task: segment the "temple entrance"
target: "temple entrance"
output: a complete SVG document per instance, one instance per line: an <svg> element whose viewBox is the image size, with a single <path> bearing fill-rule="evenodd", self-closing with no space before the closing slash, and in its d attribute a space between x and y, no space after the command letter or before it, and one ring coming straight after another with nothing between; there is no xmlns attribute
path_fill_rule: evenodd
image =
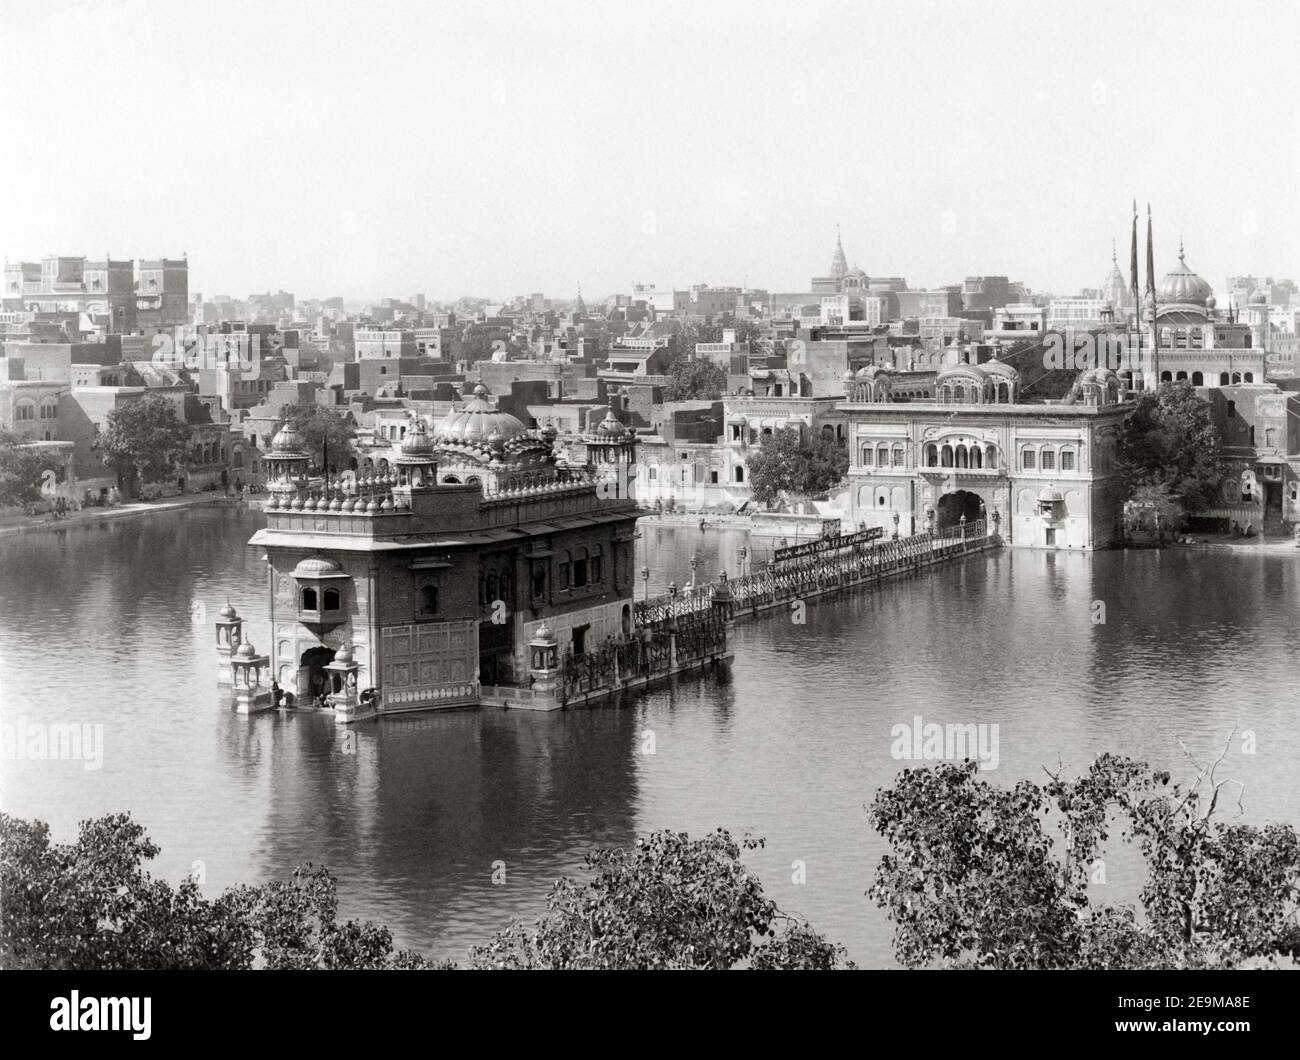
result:
<svg viewBox="0 0 1300 1060"><path fill-rule="evenodd" d="M981 499L978 494L962 489L942 496L936 509L936 528L940 530L960 525L963 514L969 526L980 518Z"/></svg>
<svg viewBox="0 0 1300 1060"><path fill-rule="evenodd" d="M301 655L298 676L298 699L301 704L311 704L321 694L328 694L332 691L330 677L323 668L333 660L334 651L326 647L316 647L308 650Z"/></svg>

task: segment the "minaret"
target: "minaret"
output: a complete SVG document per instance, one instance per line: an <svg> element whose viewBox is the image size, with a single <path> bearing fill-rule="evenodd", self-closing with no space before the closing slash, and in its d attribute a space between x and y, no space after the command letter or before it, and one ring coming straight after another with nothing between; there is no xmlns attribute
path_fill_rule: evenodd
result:
<svg viewBox="0 0 1300 1060"><path fill-rule="evenodd" d="M1150 347L1146 371L1145 389L1154 390L1159 387L1159 356L1156 299L1156 284L1154 274L1152 217L1150 204L1148 202L1148 217L1146 251L1147 289L1144 308L1149 324L1149 337Z"/></svg>
<svg viewBox="0 0 1300 1060"><path fill-rule="evenodd" d="M1133 208L1130 266L1131 296L1134 309L1134 316L1140 332L1141 314L1141 301L1139 287L1138 254L1138 213L1136 199L1133 200Z"/></svg>

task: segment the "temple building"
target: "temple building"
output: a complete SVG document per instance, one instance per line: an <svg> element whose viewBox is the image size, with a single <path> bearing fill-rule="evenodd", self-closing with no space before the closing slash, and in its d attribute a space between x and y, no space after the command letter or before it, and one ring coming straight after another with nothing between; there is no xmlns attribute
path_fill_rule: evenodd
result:
<svg viewBox="0 0 1300 1060"><path fill-rule="evenodd" d="M586 441L586 466L560 466L552 432L529 431L515 416L493 409L481 384L472 399L431 426L414 417L387 472L377 475L310 478L304 441L289 424L280 429L265 457L268 480L267 525L250 540L265 550L272 635L268 669L282 690L305 705L326 694L343 717L478 704L488 688L528 689L531 682L530 645L539 636L559 653L580 657L606 639L631 632L636 508L625 488L636 440L611 414Z"/></svg>
<svg viewBox="0 0 1300 1060"><path fill-rule="evenodd" d="M1086 550L1104 547L1118 538L1123 500L1112 466L1122 423L1132 405L1125 405L1120 381L1114 370L1098 369L1081 373L1067 397L1053 402L1033 401L1022 395L1020 371L1005 362L946 363L924 381L921 399L896 395L895 391L916 392L915 373L899 373L875 364L845 375L848 400L840 406L848 421L850 455L850 512L855 527L881 527L904 536L929 528L940 529L984 518L994 520L1007 545Z"/></svg>

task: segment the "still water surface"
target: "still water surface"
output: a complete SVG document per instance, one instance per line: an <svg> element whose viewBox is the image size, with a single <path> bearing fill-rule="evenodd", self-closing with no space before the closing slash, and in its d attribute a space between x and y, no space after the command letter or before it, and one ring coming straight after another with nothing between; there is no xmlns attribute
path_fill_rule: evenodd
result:
<svg viewBox="0 0 1300 1060"><path fill-rule="evenodd" d="M732 676L689 679L616 705L560 712L454 712L337 728L330 717L291 713L242 718L228 713L216 685L211 621L229 594L259 648L268 644L261 551L245 546L262 516L236 507L198 509L0 541L0 712L5 722L103 724L103 768L72 762L0 761L0 806L9 813L49 820L57 839L69 839L79 819L129 809L163 849L152 870L176 881L201 861L209 894L237 882L285 878L299 861L323 862L339 877L342 914L386 922L402 944L454 959L513 919L539 914L552 879L579 871L584 851L654 829L751 831L768 842L749 859L781 906L801 912L866 967L892 964L891 925L863 895L884 845L868 826L865 805L908 763L892 757L892 726L923 721L998 724L998 783L1043 778L1043 766L1078 771L1102 750L1122 751L1189 775L1179 738L1201 759L1215 756L1234 727L1254 732L1258 753L1247 756L1235 740L1224 771L1244 782L1247 820L1300 822L1296 615L1300 615L1300 558L1288 554L1115 552L1066 555L1019 551L977 556L902 582L808 606L806 625L776 614L738 626ZM740 572L744 533L643 524L637 567L650 567L649 592L689 581L694 553L701 578ZM1135 860L1121 851L1109 869L1117 898L1133 888ZM492 883L494 861L506 863L506 884ZM1096 600L1105 604L1105 624L1092 622ZM655 755L641 753L653 731Z"/></svg>

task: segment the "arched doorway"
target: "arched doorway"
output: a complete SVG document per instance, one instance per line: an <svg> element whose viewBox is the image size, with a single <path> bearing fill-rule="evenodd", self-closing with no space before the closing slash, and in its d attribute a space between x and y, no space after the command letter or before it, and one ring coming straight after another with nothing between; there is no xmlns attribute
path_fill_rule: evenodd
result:
<svg viewBox="0 0 1300 1060"><path fill-rule="evenodd" d="M963 490L958 490L941 496L936 509L936 529L942 529L959 525L961 518L965 514L967 525L971 525L980 518L980 510L981 500L978 494Z"/></svg>
<svg viewBox="0 0 1300 1060"><path fill-rule="evenodd" d="M322 668L333 660L334 652L326 647L315 647L304 652L300 659L297 694L300 703L311 704L320 694L327 694L332 691L329 674Z"/></svg>

